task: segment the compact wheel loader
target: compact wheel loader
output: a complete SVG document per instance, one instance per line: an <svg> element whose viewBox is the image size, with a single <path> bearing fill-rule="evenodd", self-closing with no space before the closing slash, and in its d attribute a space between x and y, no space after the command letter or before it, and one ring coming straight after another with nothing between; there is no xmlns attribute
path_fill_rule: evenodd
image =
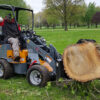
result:
<svg viewBox="0 0 100 100"><path fill-rule="evenodd" d="M19 74L26 75L27 80L31 85L36 86L45 86L48 81L51 81L58 80L60 77L68 79L71 78L81 82L86 82L93 79L98 78L100 78L100 71L99 67L95 67L95 65L99 66L98 62L98 58L100 57L95 57L97 52L95 46L94 47L95 44L91 42L87 42L83 44L78 44L71 46L70 45L67 49L66 48L62 57L57 51L51 44L48 46L47 47L45 39L40 36L36 35L34 31L33 30L33 25L34 21L33 11L29 9L11 6L12 5L0 5L0 10L4 10L11 11L13 15L15 21L16 27L17 30L18 28L18 24L19 12L22 11L27 11L31 13L32 15L32 25L28 25L32 27L32 29L26 28L28 30L26 30L22 28L20 32L22 43L21 41L20 50L20 60L18 61L14 61L14 57L12 48L10 44L6 42L3 36L3 32L1 29L0 34L0 78L7 79L11 77L15 74ZM91 54L91 52L82 52L82 50L87 51L89 51L90 48L93 48L90 50L94 51L94 55L92 55L96 58L93 60L93 58ZM87 58L87 63L89 62L88 67L86 64L84 60L83 62L83 58ZM85 56L86 57L81 57L84 55L89 55L89 57ZM91 60L92 62L94 61L93 65L90 64ZM94 63L97 61L97 64ZM82 47L83 45L84 47L84 48ZM79 56L78 54L79 52ZM85 65L85 69L84 67Z"/></svg>
<svg viewBox="0 0 100 100"><path fill-rule="evenodd" d="M23 40L22 45L20 48L20 61L14 61L14 57L12 48L10 44L6 42L3 36L3 32L1 29L0 40L0 78L8 79L9 78L13 76L13 74L22 74L26 75L28 81L31 85L38 86L45 86L48 81L54 80L56 79L56 75L59 78L61 75L61 73L63 77L64 73L63 68L61 68L62 72L62 74L58 67L62 65L62 57L51 44L48 46L47 47L45 39L40 36L36 35L34 31L33 33L33 15L33 11L29 9L24 8L16 7L9 5L0 5L0 10L4 10L11 11L13 15L15 21L16 27L17 30L18 28L18 20L19 12L22 11L28 11L32 16L32 25L30 25L32 28L32 29L29 29L29 28L26 30L22 28L21 33L20 31L22 42ZM60 74L58 75L56 74Z"/></svg>

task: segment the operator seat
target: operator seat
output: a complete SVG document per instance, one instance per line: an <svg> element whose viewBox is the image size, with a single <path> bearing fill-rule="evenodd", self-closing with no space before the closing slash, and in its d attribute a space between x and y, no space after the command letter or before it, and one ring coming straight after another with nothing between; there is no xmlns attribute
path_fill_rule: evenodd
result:
<svg viewBox="0 0 100 100"><path fill-rule="evenodd" d="M8 43L8 41L9 35L10 35L15 38L17 37L15 36L18 36L20 44L20 46L21 50L26 48L26 44L25 46L26 42L25 44L24 41L22 37L21 36L21 29L19 23L17 27L17 25L14 18L12 20L11 15L12 14L7 15L11 17L7 17L6 15L4 22L4 24L2 30L4 37L4 43ZM20 32L20 36L19 37L18 32Z"/></svg>

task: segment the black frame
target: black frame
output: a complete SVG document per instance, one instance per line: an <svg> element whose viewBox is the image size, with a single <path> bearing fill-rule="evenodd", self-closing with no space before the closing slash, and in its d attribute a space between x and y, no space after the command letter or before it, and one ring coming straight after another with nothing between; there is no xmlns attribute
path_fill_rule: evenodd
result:
<svg viewBox="0 0 100 100"><path fill-rule="evenodd" d="M33 10L19 7L17 7L10 5L2 4L1 6L0 4L0 9L7 10L9 10L13 12L13 15L15 19L16 24L17 26L18 19L19 11L22 10L30 11L32 14L32 31L34 27L34 15ZM15 14L16 11L16 16Z"/></svg>

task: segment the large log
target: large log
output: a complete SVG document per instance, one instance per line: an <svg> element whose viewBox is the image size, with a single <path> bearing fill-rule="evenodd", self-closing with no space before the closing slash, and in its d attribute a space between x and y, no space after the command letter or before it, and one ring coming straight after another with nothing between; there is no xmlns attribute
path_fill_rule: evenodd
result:
<svg viewBox="0 0 100 100"><path fill-rule="evenodd" d="M64 69L66 73L69 77L73 79L81 82L85 82L99 78L100 78L100 50L98 50L100 46L97 46L96 44L89 42L85 42L87 43L78 44L67 47L64 52L63 57Z"/></svg>

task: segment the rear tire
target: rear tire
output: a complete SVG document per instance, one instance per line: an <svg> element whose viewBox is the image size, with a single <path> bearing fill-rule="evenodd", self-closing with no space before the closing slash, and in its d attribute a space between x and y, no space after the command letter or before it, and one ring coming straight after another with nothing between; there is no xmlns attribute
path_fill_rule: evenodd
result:
<svg viewBox="0 0 100 100"><path fill-rule="evenodd" d="M13 75L13 67L11 67L11 65L4 59L0 59L0 71L1 75L0 73L0 78L8 79L9 78Z"/></svg>
<svg viewBox="0 0 100 100"><path fill-rule="evenodd" d="M49 80L49 73L47 69L43 66L39 65L34 65L28 70L27 75L27 79L29 83L30 84L34 86L42 86L42 87L47 85L47 83Z"/></svg>

